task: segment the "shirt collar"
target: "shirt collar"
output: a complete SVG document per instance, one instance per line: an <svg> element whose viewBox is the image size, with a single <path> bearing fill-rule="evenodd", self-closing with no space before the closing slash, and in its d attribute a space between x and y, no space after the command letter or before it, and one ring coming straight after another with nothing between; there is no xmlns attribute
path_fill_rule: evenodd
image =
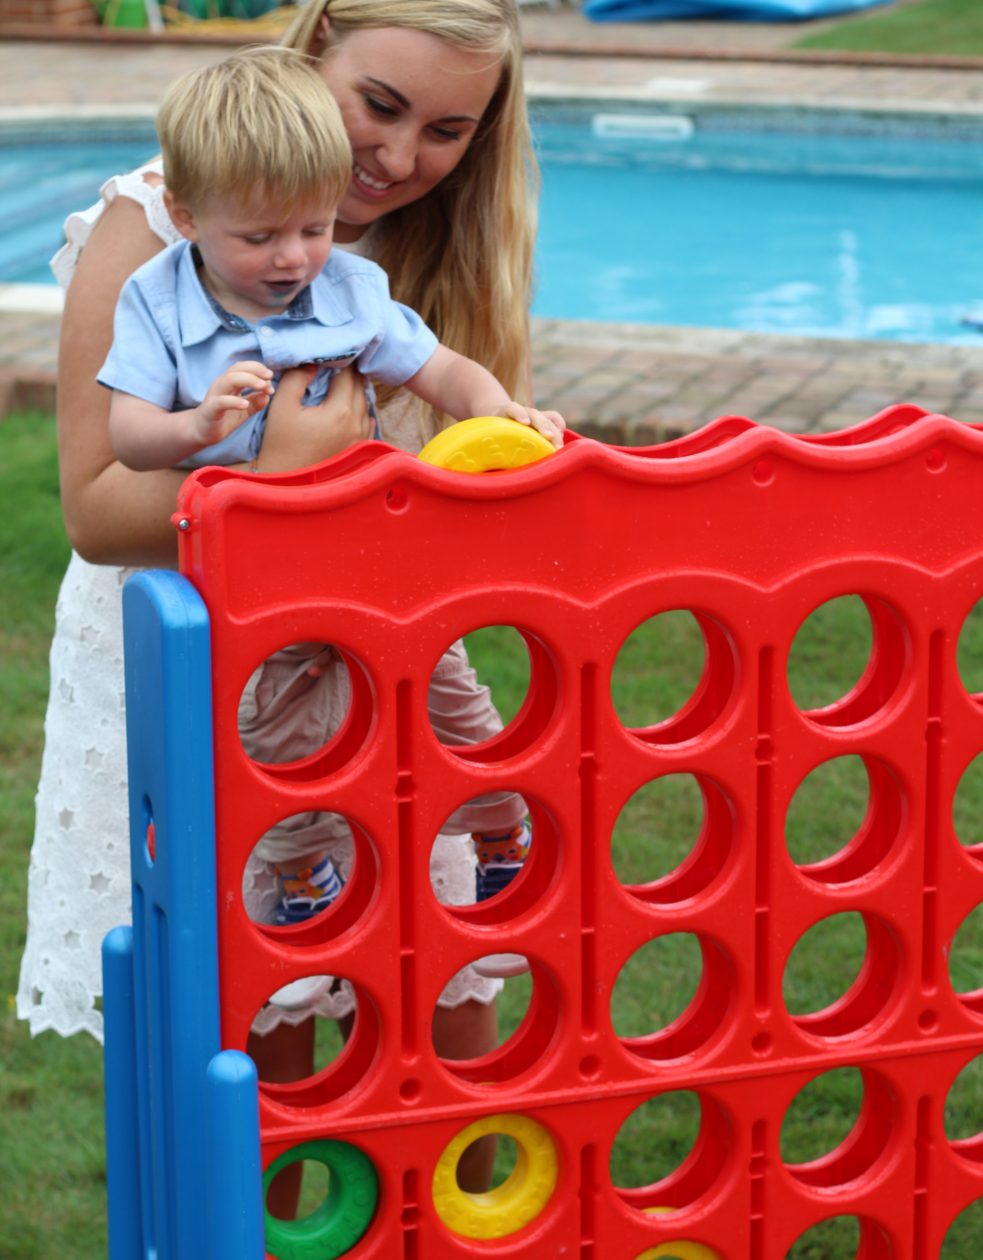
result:
<svg viewBox="0 0 983 1260"><path fill-rule="evenodd" d="M256 326L240 316L226 310L201 282L199 274L200 254L196 245L188 242L178 261L176 284L178 307L181 311L181 341L184 346L195 345L209 338L220 328L230 332L246 332ZM329 317L337 308L337 303L328 302L324 318L314 301L310 285L299 293L282 313L264 319L309 320L313 317L328 325L338 324L339 319Z"/></svg>
<svg viewBox="0 0 983 1260"><path fill-rule="evenodd" d="M333 328L351 322L354 317L350 302L342 296L342 290L348 287L337 284L337 269L330 279L328 274L333 266L330 256L325 269L305 292L310 296L311 305L308 317L316 320L324 326Z"/></svg>

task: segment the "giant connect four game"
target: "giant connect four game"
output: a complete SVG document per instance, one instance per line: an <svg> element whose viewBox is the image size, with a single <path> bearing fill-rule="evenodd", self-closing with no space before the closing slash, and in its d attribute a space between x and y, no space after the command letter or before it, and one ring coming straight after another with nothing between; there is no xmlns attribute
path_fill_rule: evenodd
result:
<svg viewBox="0 0 983 1260"><path fill-rule="evenodd" d="M135 922L106 940L108 1182L113 1259L456 1260L465 1257L595 1260L782 1260L800 1236L828 1217L854 1218L862 1260L932 1260L956 1216L983 1196L983 1132L950 1140L943 1119L949 1089L983 1050L983 985L957 992L947 962L954 936L983 899L983 850L955 833L952 799L983 744L983 705L958 670L959 632L983 593L983 431L901 406L843 432L803 439L730 417L662 447L618 450L572 434L560 452L525 465L471 476L467 453L439 468L380 443L365 443L311 471L272 479L207 468L188 479L177 509L181 574L140 573L125 590ZM238 739L237 709L249 674L277 649L303 642L331 643L348 670L351 698L338 730L302 759L275 765L251 762ZM340 812L353 830L354 870L339 901L307 924L283 929L251 920L243 903L243 871L257 839L273 822L308 811ZM430 675L447 645L476 628L513 625L528 648L530 683L524 706L497 738L452 748L435 738L425 708ZM535 839L525 870L503 895L480 905L443 905L428 871L435 837L461 803L501 787L522 793ZM344 978L358 1002L351 1038L310 1079L262 1081L244 1053L252 1021L279 987L310 974ZM482 1059L439 1058L430 1030L441 989L464 964L505 948L529 958L532 996L518 1029ZM611 698L611 670L626 640L647 618L686 609L703 634L703 673L684 706L649 727L626 726ZM689 854L653 883L624 884L611 861L611 834L625 802L644 785L680 771L696 778L704 820ZM851 594L864 602L873 640L865 671L840 699L818 710L799 707L787 680L790 647L803 622L826 602ZM679 1017L643 1036L618 1035L610 997L625 964L650 942L680 932L698 940L702 974ZM819 862L797 862L784 841L788 804L812 770L846 754L862 759L870 785L866 813L838 850ZM651 1185L613 1185L609 1153L621 1127L641 1105L678 1090L699 1099L698 1134L686 1159ZM801 1014L786 1006L782 975L799 940L815 925L848 913L862 920L866 944L858 976L830 1006ZM858 1070L864 1094L855 1125L833 1150L803 1164L784 1160L778 1135L792 1100L817 1077L847 1067ZM328 1168L325 1201L301 1221L264 1220L261 1181L300 1159ZM472 1142L489 1133L512 1139L515 1162L504 1183L479 1196L460 1189L457 1164Z"/></svg>

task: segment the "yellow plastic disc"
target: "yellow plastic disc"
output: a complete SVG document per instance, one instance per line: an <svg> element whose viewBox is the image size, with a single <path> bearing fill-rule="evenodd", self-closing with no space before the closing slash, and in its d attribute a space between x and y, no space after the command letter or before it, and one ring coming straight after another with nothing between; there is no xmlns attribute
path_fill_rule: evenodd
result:
<svg viewBox="0 0 983 1260"><path fill-rule="evenodd" d="M501 1113L475 1122L460 1131L445 1148L436 1166L432 1189L434 1205L440 1218L453 1232L464 1237L486 1239L499 1238L518 1231L540 1214L553 1194L558 1177L558 1161L555 1145L547 1130L531 1118L517 1114ZM492 1134L509 1136L515 1141L517 1149L516 1163L507 1179L492 1191L475 1194L465 1192L458 1186L457 1171L462 1154L478 1139Z"/></svg>
<svg viewBox="0 0 983 1260"><path fill-rule="evenodd" d="M674 1260L720 1260L716 1252L702 1244L683 1240L671 1240L648 1249L639 1256L636 1260L659 1260L663 1258ZM668 1214L676 1210L670 1207L652 1207L644 1210L649 1214Z"/></svg>
<svg viewBox="0 0 983 1260"><path fill-rule="evenodd" d="M503 417L474 417L460 422L442 431L427 443L418 457L431 465L460 472L479 473L514 469L534 462L555 453L555 449L542 434L528 426Z"/></svg>

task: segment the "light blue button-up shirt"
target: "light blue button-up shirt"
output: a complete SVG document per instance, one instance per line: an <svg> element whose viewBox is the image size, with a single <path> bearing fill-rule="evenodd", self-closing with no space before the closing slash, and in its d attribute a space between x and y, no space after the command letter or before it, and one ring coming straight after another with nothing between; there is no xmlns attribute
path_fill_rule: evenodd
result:
<svg viewBox="0 0 983 1260"><path fill-rule="evenodd" d="M211 384L235 362L258 359L274 371L274 384L284 370L311 362L322 366L305 393L305 403L315 405L326 397L333 374L353 362L363 374L389 385L401 385L423 367L439 345L436 337L415 312L390 297L386 273L370 260L334 249L320 275L282 312L253 323L225 310L200 283L192 243L183 241L169 247L140 267L125 283L116 309L113 346L97 378L101 384L133 395L172 412L195 406L204 398ZM202 449L181 466L188 467L246 462L255 458L261 445L266 409L245 421L220 442Z"/></svg>

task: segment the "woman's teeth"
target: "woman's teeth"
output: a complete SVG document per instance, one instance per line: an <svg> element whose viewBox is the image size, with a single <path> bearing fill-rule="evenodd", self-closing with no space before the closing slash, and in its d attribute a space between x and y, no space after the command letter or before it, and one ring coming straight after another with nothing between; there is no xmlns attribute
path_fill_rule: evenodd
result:
<svg viewBox="0 0 983 1260"><path fill-rule="evenodd" d="M392 181L381 181L371 176L362 168L356 163L353 168L358 179L372 189L379 191L385 191L392 185Z"/></svg>

